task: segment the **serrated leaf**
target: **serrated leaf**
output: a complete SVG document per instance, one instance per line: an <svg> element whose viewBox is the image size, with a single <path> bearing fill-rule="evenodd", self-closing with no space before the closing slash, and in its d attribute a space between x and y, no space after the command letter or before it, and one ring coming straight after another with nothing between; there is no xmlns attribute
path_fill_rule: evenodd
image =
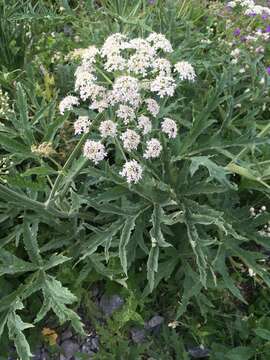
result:
<svg viewBox="0 0 270 360"><path fill-rule="evenodd" d="M129 242L131 237L131 233L135 226L135 218L133 217L129 217L125 222L124 226L122 230L120 239L119 248L119 253L120 261L124 272L127 276L128 261L127 260L127 246Z"/></svg>
<svg viewBox="0 0 270 360"><path fill-rule="evenodd" d="M155 247L151 247L150 252L148 257L147 266L147 278L149 285L150 292L152 292L154 290L155 282L155 278L156 274L158 271L158 267L159 251L159 247L157 246L153 246Z"/></svg>
<svg viewBox="0 0 270 360"><path fill-rule="evenodd" d="M25 248L32 263L36 264L38 266L42 264L42 260L37 240L37 235L38 231L39 221L35 221L34 223L30 224L30 222L25 219L23 225L23 239L25 247Z"/></svg>
<svg viewBox="0 0 270 360"><path fill-rule="evenodd" d="M220 166L216 164L206 156L201 156L197 157L192 157L191 160L190 173L192 177L198 170L200 166L205 167L206 167L209 173L210 177L210 179L215 179L221 184L228 188L232 189L236 189L235 185L230 182L227 177L229 173L229 171Z"/></svg>
<svg viewBox="0 0 270 360"><path fill-rule="evenodd" d="M62 255L60 254L52 254L49 260L44 264L43 269L45 271L46 271L59 265L70 260L70 258Z"/></svg>
<svg viewBox="0 0 270 360"><path fill-rule="evenodd" d="M70 321L73 328L81 334L84 334L83 326L81 322L80 317L72 310L65 305L69 305L76 301L77 299L67 288L62 286L61 282L57 280L53 277L48 275L44 275L44 281L42 286L42 290L45 302L38 315L37 319L39 319L47 313L51 309L57 316L61 324L67 321Z"/></svg>
<svg viewBox="0 0 270 360"><path fill-rule="evenodd" d="M32 264L21 259L17 257L11 253L3 249L0 252L0 276L4 274L15 274L21 272L25 272L37 270L38 268L36 265Z"/></svg>
<svg viewBox="0 0 270 360"><path fill-rule="evenodd" d="M151 240L153 243L158 244L159 247L168 247L172 246L171 244L165 241L161 228L161 222L162 218L164 215L162 208L159 204L154 204L154 207L151 219L151 221L153 225L152 229L150 230Z"/></svg>

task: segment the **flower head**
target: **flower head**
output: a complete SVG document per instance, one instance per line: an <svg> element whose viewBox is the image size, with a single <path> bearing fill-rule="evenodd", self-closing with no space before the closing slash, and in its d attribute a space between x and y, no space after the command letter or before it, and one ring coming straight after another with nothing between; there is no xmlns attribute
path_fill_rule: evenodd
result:
<svg viewBox="0 0 270 360"><path fill-rule="evenodd" d="M123 146L125 150L129 151L136 150L140 142L140 135L135 132L134 130L128 129L121 135L121 139L123 142Z"/></svg>
<svg viewBox="0 0 270 360"><path fill-rule="evenodd" d="M150 113L152 116L156 117L158 114L160 110L160 108L158 104L154 99L149 98L145 100L145 102L147 105L147 109Z"/></svg>
<svg viewBox="0 0 270 360"><path fill-rule="evenodd" d="M161 126L162 132L163 132L168 135L169 138L175 138L177 134L177 126L174 120L173 120L169 118L164 118L163 123L162 121Z"/></svg>
<svg viewBox="0 0 270 360"><path fill-rule="evenodd" d="M75 135L79 135L80 134L89 132L89 128L91 124L91 122L87 116L79 116L79 118L75 121L74 126L74 131Z"/></svg>
<svg viewBox="0 0 270 360"><path fill-rule="evenodd" d="M162 146L158 140L154 138L153 138L148 141L147 140L146 146L147 144L146 150L143 156L143 157L147 159L151 158L155 158L159 157L160 154L162 150Z"/></svg>
<svg viewBox="0 0 270 360"><path fill-rule="evenodd" d="M134 120L135 116L135 114L134 110L130 106L124 105L120 105L118 111L117 109L116 114L119 118L123 119L124 123L124 124L128 124L130 121Z"/></svg>
<svg viewBox="0 0 270 360"><path fill-rule="evenodd" d="M94 164L97 164L104 159L107 155L104 145L99 141L97 141L87 140L84 146L84 156L88 158L90 160L94 162Z"/></svg>
<svg viewBox="0 0 270 360"><path fill-rule="evenodd" d="M181 61L175 64L175 69L177 72L181 80L185 80L194 81L196 77L196 74L194 69L192 65L189 63L185 61Z"/></svg>
<svg viewBox="0 0 270 360"><path fill-rule="evenodd" d="M167 75L160 74L152 81L151 86L151 91L156 92L162 98L166 96L173 96L176 86L174 79L170 76L165 76Z"/></svg>
<svg viewBox="0 0 270 360"><path fill-rule="evenodd" d="M77 97L69 95L70 96L67 96L63 99L62 100L59 105L59 109L61 114L63 115L66 110L72 110L74 106L75 106L79 105L79 101Z"/></svg>
<svg viewBox="0 0 270 360"><path fill-rule="evenodd" d="M116 135L117 129L117 124L111 120L104 120L106 121L102 121L99 127L99 131L100 131L102 139L110 136L113 137Z"/></svg>
<svg viewBox="0 0 270 360"><path fill-rule="evenodd" d="M138 128L143 130L142 131L143 135L145 135L149 133L152 129L152 124L149 118L149 117L142 115L138 118Z"/></svg>
<svg viewBox="0 0 270 360"><path fill-rule="evenodd" d="M142 175L142 168L140 164L135 160L130 160L132 161L127 161L124 165L122 171L119 173L121 176L126 178L128 183L138 183L140 179L141 181Z"/></svg>

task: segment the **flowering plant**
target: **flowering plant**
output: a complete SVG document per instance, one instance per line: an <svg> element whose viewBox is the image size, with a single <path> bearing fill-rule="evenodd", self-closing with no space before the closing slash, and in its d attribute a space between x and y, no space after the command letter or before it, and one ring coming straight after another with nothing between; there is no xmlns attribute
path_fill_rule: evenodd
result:
<svg viewBox="0 0 270 360"><path fill-rule="evenodd" d="M76 135L83 134L91 136L95 139L85 141L83 155L95 164L97 164L109 155L104 144L109 144L113 142L120 151L125 162L122 169L119 173L130 183L138 183L143 175L143 159L149 160L158 158L162 151L162 132L169 140L177 137L177 125L175 121L167 116L160 120L160 106L166 103L167 99L173 96L177 87L185 80L194 81L196 77L194 69L191 64L185 61L178 62L173 66L170 60L163 56L173 52L172 46L163 34L151 33L146 39L139 38L129 39L123 34L116 33L108 37L101 49L91 46L80 53L82 60L75 73L75 91L79 93L79 97L69 95L61 101L59 108L62 114L68 110L77 110L80 105L86 109L97 111L102 116L97 116L97 120L90 120L88 115L79 116L74 125Z"/></svg>

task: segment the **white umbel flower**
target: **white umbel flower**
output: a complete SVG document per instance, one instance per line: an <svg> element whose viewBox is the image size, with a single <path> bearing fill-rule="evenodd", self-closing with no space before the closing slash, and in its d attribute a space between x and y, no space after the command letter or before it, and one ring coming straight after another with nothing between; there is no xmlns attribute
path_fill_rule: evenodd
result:
<svg viewBox="0 0 270 360"><path fill-rule="evenodd" d="M181 61L175 64L175 69L177 72L180 78L180 80L184 80L195 81L196 77L196 75L195 71L193 67L189 62L185 61Z"/></svg>
<svg viewBox="0 0 270 360"><path fill-rule="evenodd" d="M140 103L139 82L137 78L129 76L121 76L116 79L113 85L113 88L111 94L111 102L114 106L115 103L125 103L130 105L136 108L139 104Z"/></svg>
<svg viewBox="0 0 270 360"><path fill-rule="evenodd" d="M149 98L145 100L145 102L147 105L147 109L153 117L156 117L158 114L160 110L160 106L159 105L154 99Z"/></svg>
<svg viewBox="0 0 270 360"><path fill-rule="evenodd" d="M75 121L74 126L74 131L75 135L79 135L80 134L89 132L89 130L91 123L90 119L86 116L79 116L77 120Z"/></svg>
<svg viewBox="0 0 270 360"><path fill-rule="evenodd" d="M149 118L149 117L142 115L139 117L138 118L138 128L142 130L143 135L145 135L152 131L152 124Z"/></svg>
<svg viewBox="0 0 270 360"><path fill-rule="evenodd" d="M157 58L153 63L152 65L154 72L158 72L164 75L170 75L171 73L171 64L169 60L162 58Z"/></svg>
<svg viewBox="0 0 270 360"><path fill-rule="evenodd" d="M118 111L117 109L116 114L119 118L123 119L124 124L128 124L130 121L134 120L135 116L135 114L134 110L130 106L124 105L120 105Z"/></svg>
<svg viewBox="0 0 270 360"><path fill-rule="evenodd" d="M89 46L86 50L85 48L82 54L82 63L84 64L91 65L96 62L96 57L99 53L99 51L97 47L95 46Z"/></svg>
<svg viewBox="0 0 270 360"><path fill-rule="evenodd" d="M87 140L84 146L84 156L96 164L97 164L104 159L107 155L104 145L99 141L97 141Z"/></svg>
<svg viewBox="0 0 270 360"><path fill-rule="evenodd" d="M135 160L130 160L132 161L127 161L124 165L122 171L119 173L121 176L126 178L128 183L138 183L140 179L141 181L142 175L142 168L140 164Z"/></svg>
<svg viewBox="0 0 270 360"><path fill-rule="evenodd" d="M117 130L117 124L111 120L105 120L100 123L99 130L101 134L101 137L104 138L111 136L111 137L115 137Z"/></svg>
<svg viewBox="0 0 270 360"><path fill-rule="evenodd" d="M177 135L177 126L174 120L173 120L169 118L164 118L163 123L162 121L161 126L162 132L163 132L168 135L169 138L175 138Z"/></svg>
<svg viewBox="0 0 270 360"><path fill-rule="evenodd" d="M153 158L158 158L162 150L162 146L158 140L154 138L153 138L148 141L147 140L146 147L147 145L146 150L143 156L144 158L148 159Z"/></svg>
<svg viewBox="0 0 270 360"><path fill-rule="evenodd" d="M128 129L121 135L121 139L123 142L123 146L125 150L129 151L136 150L140 142L140 135L135 132L134 130Z"/></svg>
<svg viewBox="0 0 270 360"><path fill-rule="evenodd" d="M174 79L170 76L165 76L167 75L160 74L152 81L151 86L151 91L153 92L157 92L158 95L162 98L166 96L173 96L176 86Z"/></svg>
<svg viewBox="0 0 270 360"><path fill-rule="evenodd" d="M147 41L152 45L155 50L162 50L169 53L173 51L172 45L171 44L169 40L162 34L155 33L151 33L147 38Z"/></svg>
<svg viewBox="0 0 270 360"><path fill-rule="evenodd" d="M77 97L69 95L70 96L67 96L63 99L62 100L59 105L59 109L61 114L63 115L66 110L72 110L74 106L78 106L79 104L79 99Z"/></svg>

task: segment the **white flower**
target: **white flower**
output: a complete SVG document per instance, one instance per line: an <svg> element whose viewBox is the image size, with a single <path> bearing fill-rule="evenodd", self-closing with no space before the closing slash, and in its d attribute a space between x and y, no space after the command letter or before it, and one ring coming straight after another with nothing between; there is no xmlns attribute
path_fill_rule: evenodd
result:
<svg viewBox="0 0 270 360"><path fill-rule="evenodd" d="M76 135L89 132L89 128L91 124L91 122L87 116L79 116L79 118L75 121L74 126L74 131L75 135Z"/></svg>
<svg viewBox="0 0 270 360"><path fill-rule="evenodd" d="M96 61L96 57L99 53L99 51L97 47L95 46L89 46L86 50L85 48L82 54L82 60L83 64L91 65L92 64Z"/></svg>
<svg viewBox="0 0 270 360"><path fill-rule="evenodd" d="M154 70L154 72L159 72L163 74L164 75L170 75L171 73L171 62L166 59L162 58L158 58L153 62L152 66Z"/></svg>
<svg viewBox="0 0 270 360"><path fill-rule="evenodd" d="M104 159L107 155L104 145L99 141L97 141L87 140L84 146L84 156L88 158L90 160L94 162L94 164L97 164Z"/></svg>
<svg viewBox="0 0 270 360"><path fill-rule="evenodd" d="M132 161L127 161L124 165L122 170L119 174L123 177L126 177L128 183L138 183L139 181L142 177L142 168L139 163L135 160L130 160Z"/></svg>
<svg viewBox="0 0 270 360"><path fill-rule="evenodd" d="M120 55L120 51L126 47L126 36L122 34L118 33L115 33L107 38L103 45L101 49L101 56L104 57L109 57L117 55Z"/></svg>
<svg viewBox="0 0 270 360"><path fill-rule="evenodd" d="M116 114L119 118L123 119L124 123L124 124L128 124L130 121L134 120L135 116L135 112L134 112L133 108L130 107L126 105L120 105L118 111L117 109Z"/></svg>
<svg viewBox="0 0 270 360"><path fill-rule="evenodd" d="M128 70L131 72L145 76L147 75L147 68L149 68L154 60L156 53L153 47L145 40L140 38L132 39L129 43L129 48L133 49L135 50L135 54L131 55L128 61Z"/></svg>
<svg viewBox="0 0 270 360"><path fill-rule="evenodd" d="M127 66L126 60L121 56L119 55L114 55L109 57L105 63L104 67L108 72L119 71L124 71Z"/></svg>
<svg viewBox="0 0 270 360"><path fill-rule="evenodd" d="M174 120L173 120L169 118L164 118L163 122L161 124L161 128L164 133L168 135L169 138L175 138L177 134L177 126Z"/></svg>
<svg viewBox="0 0 270 360"><path fill-rule="evenodd" d="M194 69L192 65L189 63L185 61L181 61L175 64L175 69L179 75L179 76L181 80L185 80L194 81L196 77L196 74Z"/></svg>
<svg viewBox="0 0 270 360"><path fill-rule="evenodd" d="M126 151L136 150L140 142L140 135L138 134L133 130L128 129L121 135L121 139L123 142L123 146Z"/></svg>
<svg viewBox="0 0 270 360"><path fill-rule="evenodd" d="M72 110L73 108L73 106L77 106L79 105L79 101L77 97L69 95L70 96L67 96L63 99L62 100L59 105L59 109L61 114L63 115L66 110Z"/></svg>
<svg viewBox="0 0 270 360"><path fill-rule="evenodd" d="M90 106L88 107L93 110L98 110L99 113L103 112L104 110L108 108L110 104L109 103L108 101L105 97L99 100L94 100Z"/></svg>
<svg viewBox="0 0 270 360"><path fill-rule="evenodd" d="M151 114L152 116L156 117L158 114L160 110L160 108L158 104L154 99L149 98L145 100L145 102L147 105L147 109Z"/></svg>
<svg viewBox="0 0 270 360"><path fill-rule="evenodd" d="M143 156L143 157L147 159L151 158L155 158L159 157L160 154L162 150L162 146L159 141L159 140L153 138L146 142L147 147L145 152Z"/></svg>
<svg viewBox="0 0 270 360"><path fill-rule="evenodd" d="M240 56L240 49L237 48L231 51L231 56L236 57L236 58Z"/></svg>
<svg viewBox="0 0 270 360"><path fill-rule="evenodd" d="M172 46L169 40L162 34L154 33L152 33L148 36L147 41L150 42L155 50L159 50L160 49L164 51L165 52L169 52L169 53L173 51Z"/></svg>
<svg viewBox="0 0 270 360"><path fill-rule="evenodd" d="M142 115L139 117L138 118L138 128L143 130L142 131L143 135L145 135L149 133L152 129L152 124L149 118L149 117Z"/></svg>
<svg viewBox="0 0 270 360"><path fill-rule="evenodd" d="M152 81L151 86L151 91L156 92L157 92L160 97L162 98L165 96L173 96L176 86L174 79L170 76L166 76L162 74L160 74Z"/></svg>
<svg viewBox="0 0 270 360"><path fill-rule="evenodd" d="M121 76L116 79L113 85L113 88L111 94L111 102L113 106L116 103L127 103L136 108L139 105L140 101L139 84L138 80L134 77L128 76Z"/></svg>
<svg viewBox="0 0 270 360"><path fill-rule="evenodd" d="M99 127L99 130L101 134L102 139L103 138L105 138L109 136L113 137L116 135L117 129L117 124L115 123L111 120L104 120L106 121L102 121Z"/></svg>

